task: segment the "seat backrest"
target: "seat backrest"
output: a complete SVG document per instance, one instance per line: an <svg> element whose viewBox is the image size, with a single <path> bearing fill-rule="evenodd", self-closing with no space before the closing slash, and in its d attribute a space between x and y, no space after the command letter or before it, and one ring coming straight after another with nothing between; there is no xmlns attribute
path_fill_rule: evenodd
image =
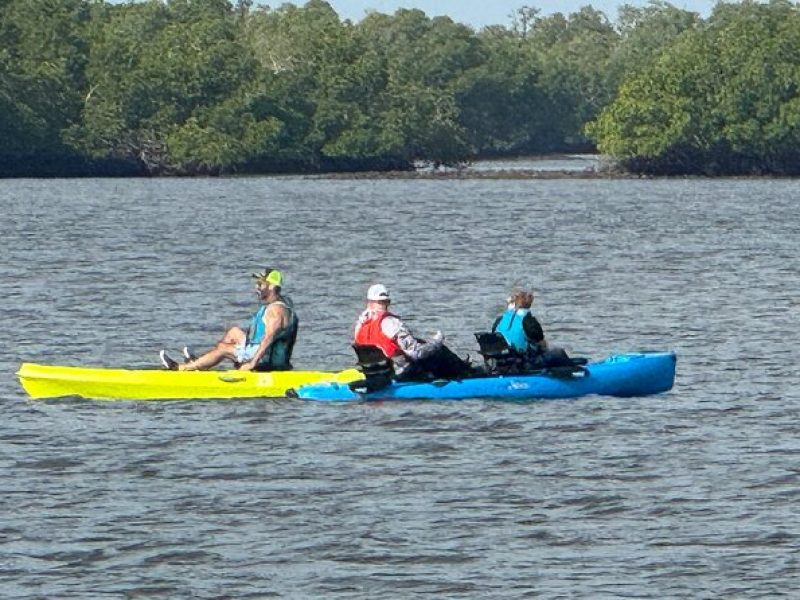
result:
<svg viewBox="0 0 800 600"><path fill-rule="evenodd" d="M387 364L391 365L391 361L385 355L381 349L376 346L368 345L353 344L352 346L357 356L358 364L360 366L368 366L370 367L378 365Z"/></svg>
<svg viewBox="0 0 800 600"><path fill-rule="evenodd" d="M509 346L506 340L501 334L494 332L478 332L474 334L479 345L479 353L483 356L486 367L489 373L498 374L517 372L523 368L524 362L524 357L515 350Z"/></svg>
<svg viewBox="0 0 800 600"><path fill-rule="evenodd" d="M480 348L479 352L485 357L494 357L511 354L512 350L505 339L501 334L494 332L476 332L475 336Z"/></svg>
<svg viewBox="0 0 800 600"><path fill-rule="evenodd" d="M287 341L287 347L286 351L287 355L287 362L290 361L295 344L296 343L299 326L299 320L297 316L293 312L292 319L292 331Z"/></svg>
<svg viewBox="0 0 800 600"><path fill-rule="evenodd" d="M393 362L377 346L353 344L352 346L357 356L357 367L365 376L364 380L352 382L349 386L353 391L364 393L380 390L391 384L394 374Z"/></svg>
<svg viewBox="0 0 800 600"><path fill-rule="evenodd" d="M381 349L376 346L353 344L353 348L357 356L357 368L368 378L373 377L393 377L394 373L393 363L391 359L387 358Z"/></svg>
<svg viewBox="0 0 800 600"><path fill-rule="evenodd" d="M279 371L292 370L291 358L296 341L299 327L299 319L293 313L289 333L279 335L268 348L258 365L253 369L256 371ZM276 343L280 343L285 344L283 364L274 365L272 353L274 352ZM238 363L234 363L238 367Z"/></svg>

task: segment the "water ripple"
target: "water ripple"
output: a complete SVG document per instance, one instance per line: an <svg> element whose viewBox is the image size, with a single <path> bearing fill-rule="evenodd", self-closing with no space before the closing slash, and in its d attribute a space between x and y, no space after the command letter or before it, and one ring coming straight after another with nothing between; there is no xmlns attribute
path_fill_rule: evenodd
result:
<svg viewBox="0 0 800 600"><path fill-rule="evenodd" d="M335 181L286 177L182 180L0 180L3 297L0 339L12 351L0 358L5 419L0 427L0 566L3 596L17 598L355 598L437 596L451 598L789 598L800 586L798 563L798 373L794 363L800 282L796 236L799 226L793 180L513 181ZM158 349L209 346L225 326L241 322L255 301L247 274L267 264L281 266L302 321L296 365L336 369L352 364L349 335L368 284L383 280L392 290L396 309L423 335L442 328L455 351L476 354L472 331L487 330L513 284L535 286L536 309L550 339L577 354L596 357L625 350L675 348L681 357L675 390L653 398L602 398L510 404L479 401L325 405L266 399L242 402L100 403L73 399L27 402L13 375L21 361L153 367Z"/></svg>

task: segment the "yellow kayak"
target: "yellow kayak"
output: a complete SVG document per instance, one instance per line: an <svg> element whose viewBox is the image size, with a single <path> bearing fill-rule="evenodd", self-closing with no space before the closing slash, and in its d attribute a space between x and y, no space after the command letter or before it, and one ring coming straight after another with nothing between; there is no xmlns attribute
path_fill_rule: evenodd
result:
<svg viewBox="0 0 800 600"><path fill-rule="evenodd" d="M283 397L288 389L311 383L330 382L347 383L364 377L358 370L350 369L336 373L316 371L249 372L233 370L229 371L200 371L186 372L162 370L132 370L43 365L24 362L17 373L23 388L33 398L50 398L66 396L78 396L91 399L109 400L229 399L263 397Z"/></svg>

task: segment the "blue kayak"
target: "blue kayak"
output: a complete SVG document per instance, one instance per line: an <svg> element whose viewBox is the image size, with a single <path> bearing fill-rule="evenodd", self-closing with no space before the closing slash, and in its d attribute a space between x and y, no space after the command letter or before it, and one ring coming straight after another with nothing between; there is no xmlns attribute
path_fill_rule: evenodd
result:
<svg viewBox="0 0 800 600"><path fill-rule="evenodd" d="M342 401L407 399L460 400L474 398L486 398L517 401L540 399L573 398L592 394L625 397L650 395L670 390L674 383L676 367L676 356L674 352L643 352L612 355L602 361L587 363L584 368L568 374L539 373L476 377L459 380L440 380L428 382L393 382L383 389L366 393L354 392L347 383L322 383L302 385L290 395L304 399L320 401Z"/></svg>

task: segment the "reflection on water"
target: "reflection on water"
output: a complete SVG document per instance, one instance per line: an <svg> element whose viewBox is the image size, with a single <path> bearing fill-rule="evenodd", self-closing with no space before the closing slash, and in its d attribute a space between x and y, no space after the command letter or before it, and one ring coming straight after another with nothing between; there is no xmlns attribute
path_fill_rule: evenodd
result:
<svg viewBox="0 0 800 600"><path fill-rule="evenodd" d="M542 155L511 158L483 159L472 162L463 167L450 167L434 165L430 163L420 162L416 164L416 175L429 175L433 173L438 175L455 174L461 176L498 174L517 175L541 173L587 173L600 171L606 162L603 156L590 154L570 154L568 155ZM398 173L391 176L397 177Z"/></svg>
<svg viewBox="0 0 800 600"><path fill-rule="evenodd" d="M501 159L476 161L470 165L468 169L480 172L493 171L504 171L508 172L523 171L558 171L571 172L598 171L602 164L602 158L598 155L580 154L560 155L533 157L523 157L515 159Z"/></svg>
<svg viewBox="0 0 800 600"><path fill-rule="evenodd" d="M570 597L777 597L797 588L797 370L794 365L800 282L796 238L799 227L793 180L313 180L290 178L0 181L3 301L0 305L3 422L0 426L2 590L12 598L253 597ZM615 351L674 348L679 354L676 388L662 396L625 399L601 398L516 404L479 401L328 406L287 400L153 403L27 402L13 375L20 361L142 367L156 365L158 348L209 345L226 325L242 321L255 304L249 273L267 264L281 266L302 321L296 365L336 369L353 363L348 339L368 285L380 280L391 288L396 309L423 335L441 328L456 351L475 354L473 331L487 328L514 283L537 288L536 310L552 342L595 359Z"/></svg>

